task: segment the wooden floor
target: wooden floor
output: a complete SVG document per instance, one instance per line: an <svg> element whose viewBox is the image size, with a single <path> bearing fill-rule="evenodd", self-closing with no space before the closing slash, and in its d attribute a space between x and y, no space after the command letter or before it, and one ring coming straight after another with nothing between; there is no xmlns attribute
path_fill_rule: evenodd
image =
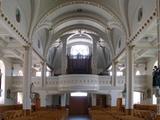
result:
<svg viewBox="0 0 160 120"><path fill-rule="evenodd" d="M89 116L68 116L70 117L66 120L90 120Z"/></svg>

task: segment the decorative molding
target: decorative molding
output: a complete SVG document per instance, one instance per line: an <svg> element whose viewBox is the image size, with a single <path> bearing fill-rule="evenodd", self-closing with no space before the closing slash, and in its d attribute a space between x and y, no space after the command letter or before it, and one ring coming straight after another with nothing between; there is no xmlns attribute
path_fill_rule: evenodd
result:
<svg viewBox="0 0 160 120"><path fill-rule="evenodd" d="M136 33L130 37L129 38L127 44L128 46L130 44L137 39L138 36L144 32L145 29L146 31L146 29L151 23L153 21L157 18L157 10L155 9L152 13L148 18L149 19L145 19L147 20L141 25L143 26L140 26Z"/></svg>
<svg viewBox="0 0 160 120"><path fill-rule="evenodd" d="M28 40L26 39L28 38L25 38L23 34L15 27L17 25L14 25L11 21L10 19L9 21L9 17L5 14L4 13L2 9L0 11L0 17L3 19L1 19L5 24L6 26L7 24L7 28L8 27L13 31L15 32L18 38L19 39L24 40L20 42L23 43L23 44L31 46L31 42L30 44Z"/></svg>

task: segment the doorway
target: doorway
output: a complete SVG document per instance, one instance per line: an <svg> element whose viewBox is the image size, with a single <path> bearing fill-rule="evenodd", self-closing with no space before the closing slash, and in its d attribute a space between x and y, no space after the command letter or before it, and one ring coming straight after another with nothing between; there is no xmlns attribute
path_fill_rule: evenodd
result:
<svg viewBox="0 0 160 120"><path fill-rule="evenodd" d="M86 95L85 97L83 96L84 97L80 96L82 97L78 96L70 96L69 111L69 115L88 115L88 98Z"/></svg>

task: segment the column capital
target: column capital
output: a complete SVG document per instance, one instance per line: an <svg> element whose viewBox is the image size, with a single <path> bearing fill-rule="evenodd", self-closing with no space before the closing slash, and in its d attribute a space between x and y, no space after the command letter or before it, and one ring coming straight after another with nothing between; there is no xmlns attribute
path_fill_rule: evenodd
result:
<svg viewBox="0 0 160 120"><path fill-rule="evenodd" d="M27 50L32 47L28 45L25 45L23 46L24 50Z"/></svg>
<svg viewBox="0 0 160 120"><path fill-rule="evenodd" d="M112 30L113 29L107 26L105 29L106 32L111 32Z"/></svg>
<svg viewBox="0 0 160 120"><path fill-rule="evenodd" d="M41 61L40 64L43 65L47 63L45 60L43 61Z"/></svg>
<svg viewBox="0 0 160 120"><path fill-rule="evenodd" d="M118 61L117 61L113 59L112 62L112 64L116 64L114 65L118 64Z"/></svg>
<svg viewBox="0 0 160 120"><path fill-rule="evenodd" d="M133 49L135 48L135 45L128 45L127 44L126 49L128 48Z"/></svg>

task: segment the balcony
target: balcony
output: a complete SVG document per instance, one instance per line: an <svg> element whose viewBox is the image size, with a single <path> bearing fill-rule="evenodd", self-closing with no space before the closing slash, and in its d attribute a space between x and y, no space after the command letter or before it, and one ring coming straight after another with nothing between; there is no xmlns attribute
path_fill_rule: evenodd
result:
<svg viewBox="0 0 160 120"><path fill-rule="evenodd" d="M112 77L110 76L103 76L95 75L89 74L91 75L85 74L73 74L71 75L64 75L49 77L46 78L45 88L43 88L43 90L58 92L73 91L95 91L95 92L107 90L122 90L124 89L125 77L123 76L118 76L116 79L116 86L112 86ZM143 75L144 76L137 76L135 77L134 88L142 89L146 87L147 87L147 76ZM18 91L23 89L22 88L23 77L21 77L15 76L17 77L12 77L13 81L12 88L13 88ZM42 90L42 83L41 77L32 77L32 82L34 85L34 89L35 91Z"/></svg>

